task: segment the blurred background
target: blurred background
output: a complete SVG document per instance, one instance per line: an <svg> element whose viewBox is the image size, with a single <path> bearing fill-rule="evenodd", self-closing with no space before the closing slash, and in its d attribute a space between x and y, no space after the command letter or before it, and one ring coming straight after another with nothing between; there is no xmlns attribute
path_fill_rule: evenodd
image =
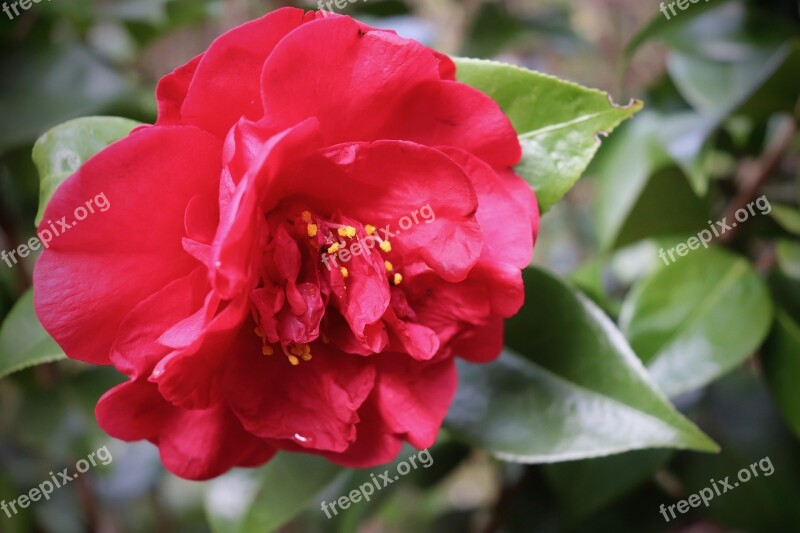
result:
<svg viewBox="0 0 800 533"><path fill-rule="evenodd" d="M104 445L115 459L10 519L0 512L0 532L233 532L232 521L253 506L280 508L282 493L306 493L309 507L281 529L288 532L589 531L800 531L800 327L800 247L798 98L800 94L800 7L791 0L716 0L696 4L667 21L654 0L364 0L334 10L415 39L450 54L510 62L609 92L618 103L642 98L647 108L606 140L585 178L544 217L534 262L569 278L616 320L629 289L653 273L658 261L654 249L684 241L740 203L766 194L774 209L767 215L755 217L721 243L746 258L770 285L780 317L764 346L720 380L672 399L675 404L723 447L719 455L655 450L637 451L602 459L533 466L503 463L443 432L433 452L434 467L414 473L331 521L320 512L315 476L326 481L328 501L356 486L358 473L339 473L317 462L303 481L269 470L265 490L254 472L237 471L209 483L188 483L164 472L153 445L121 443L107 437L95 424L93 406L103 392L123 380L114 372L64 360L31 368L0 379L0 500L11 500ZM286 4L315 9L311 2L236 0L46 0L11 20L0 12L0 249L9 250L33 236L40 182L30 156L34 140L51 127L74 117L101 114L152 122L155 118L154 86L160 77L204 50L220 32ZM776 471L666 525L657 509L769 455ZM29 288L35 256L12 269L0 264L0 320L5 319ZM9 319L0 334L0 358L33 342ZM782 354L770 368L769 350ZM719 327L724 331L725 309L719 309ZM58 351L46 341L36 349Z"/></svg>

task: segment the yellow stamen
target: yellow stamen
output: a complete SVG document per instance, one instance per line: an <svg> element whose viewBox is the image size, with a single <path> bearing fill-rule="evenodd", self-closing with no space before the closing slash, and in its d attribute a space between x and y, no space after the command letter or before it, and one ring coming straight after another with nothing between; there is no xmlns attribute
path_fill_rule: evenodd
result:
<svg viewBox="0 0 800 533"><path fill-rule="evenodd" d="M338 242L334 242L327 250L327 251L329 254L333 254L337 252L339 250L340 246Z"/></svg>
<svg viewBox="0 0 800 533"><path fill-rule="evenodd" d="M395 286L400 284L402 282L403 278L403 277L401 274L397 273L395 273L393 278L393 282Z"/></svg>
<svg viewBox="0 0 800 533"><path fill-rule="evenodd" d="M306 223L310 223L312 219L311 217L311 213L308 211L303 211L301 215L302 220Z"/></svg>
<svg viewBox="0 0 800 533"><path fill-rule="evenodd" d="M322 333L321 336L322 342L326 344L330 343L330 339L329 338L326 334Z"/></svg>
<svg viewBox="0 0 800 533"><path fill-rule="evenodd" d="M344 237L348 237L353 238L356 234L356 230L354 227L350 226L345 226L347 227L338 228L337 232L340 236Z"/></svg>
<svg viewBox="0 0 800 533"><path fill-rule="evenodd" d="M393 264L389 261L387 259L384 263L386 271L390 273L391 272L394 270Z"/></svg>
<svg viewBox="0 0 800 533"><path fill-rule="evenodd" d="M262 348L262 354L266 356L270 356L274 354L274 350L272 347L268 345L264 345Z"/></svg>
<svg viewBox="0 0 800 533"><path fill-rule="evenodd" d="M290 362L293 366L296 366L300 364L300 360L296 356L292 355L288 355L288 358Z"/></svg>
<svg viewBox="0 0 800 533"><path fill-rule="evenodd" d="M257 336L262 337L264 337L264 332L260 327L256 327L254 330L254 332Z"/></svg>
<svg viewBox="0 0 800 533"><path fill-rule="evenodd" d="M383 251L387 253L392 251L392 247L389 241L384 241L380 243L380 247Z"/></svg>
<svg viewBox="0 0 800 533"><path fill-rule="evenodd" d="M307 228L307 232L308 236L312 238L316 236L318 232L318 226L315 224L308 224Z"/></svg>
<svg viewBox="0 0 800 533"><path fill-rule="evenodd" d="M310 361L312 358L311 347L307 344L303 344L305 345L301 345L301 350L300 357L301 357L303 361Z"/></svg>
<svg viewBox="0 0 800 533"><path fill-rule="evenodd" d="M374 234L377 228L371 225L366 225L365 228L366 233L371 236L372 235Z"/></svg>
<svg viewBox="0 0 800 533"><path fill-rule="evenodd" d="M343 267L341 267L340 270L344 278L348 278L349 276L349 272L347 268Z"/></svg>

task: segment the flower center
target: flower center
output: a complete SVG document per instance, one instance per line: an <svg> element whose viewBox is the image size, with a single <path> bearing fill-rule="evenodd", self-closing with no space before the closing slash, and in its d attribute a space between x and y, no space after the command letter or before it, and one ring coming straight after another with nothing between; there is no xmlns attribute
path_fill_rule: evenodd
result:
<svg viewBox="0 0 800 533"><path fill-rule="evenodd" d="M361 282L360 277L384 274L386 283L396 287L402 283L403 277L396 265L400 259L393 250L390 240L381 236L377 227L337 214L325 217L306 210L299 212L267 215L264 227L264 250L259 267L259 281L252 293L251 311L257 326L254 331L262 340L262 354L270 357L280 350L293 366L312 360L312 347L315 342L330 342L324 332L327 328L326 307L348 305L352 296L348 291L348 284Z"/></svg>

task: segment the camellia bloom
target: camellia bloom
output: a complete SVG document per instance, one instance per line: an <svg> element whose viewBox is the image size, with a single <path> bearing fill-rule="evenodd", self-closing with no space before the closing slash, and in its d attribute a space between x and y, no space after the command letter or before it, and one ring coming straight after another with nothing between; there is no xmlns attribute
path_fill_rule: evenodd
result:
<svg viewBox="0 0 800 533"><path fill-rule="evenodd" d="M128 441L147 439L157 445L167 469L188 479L208 479L233 467L261 465L279 450L306 451L349 467L366 467L393 460L404 440L421 449L432 445L456 389L455 355L477 363L495 359L501 349L503 320L517 312L523 303L521 269L528 265L538 224L537 202L529 186L511 170L522 154L511 124L491 98L455 80L455 66L448 58L392 32L372 29L350 18L285 8L223 34L206 52L162 79L157 88L159 119L103 150L59 187L44 216L56 221L102 190L111 207L56 238L40 258L35 271L36 309L43 324L71 358L97 364L112 364L129 378L100 398L96 411L99 425L112 436Z"/></svg>

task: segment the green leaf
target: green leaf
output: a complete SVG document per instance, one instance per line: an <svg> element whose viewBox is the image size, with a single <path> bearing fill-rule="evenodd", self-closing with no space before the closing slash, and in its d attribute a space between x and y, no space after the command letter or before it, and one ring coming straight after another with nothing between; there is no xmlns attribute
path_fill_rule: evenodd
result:
<svg viewBox="0 0 800 533"><path fill-rule="evenodd" d="M689 24L709 10L720 8L727 0L717 0L713 3L701 3L697 5L692 5L688 11L678 11L678 16L674 16L668 11L669 18L660 12L652 17L649 23L636 34L627 45L620 66L620 72L624 73L637 51L648 41L659 38L666 37L679 32L685 26ZM695 41L689 41L689 46Z"/></svg>
<svg viewBox="0 0 800 533"><path fill-rule="evenodd" d="M629 214L645 189L652 173L669 165L669 156L654 134L658 120L657 114L645 112L634 120L622 126L617 135L606 144L593 164L593 173L600 178L595 205L595 228L602 250L609 250L614 246Z"/></svg>
<svg viewBox="0 0 800 533"><path fill-rule="evenodd" d="M706 385L739 365L757 349L768 333L773 315L773 306L766 287L747 260L724 251L713 249L690 251L684 258L673 252L676 262L662 268L631 291L624 303L620 318L621 328L634 350L647 366L651 376L661 389L671 396L697 389Z"/></svg>
<svg viewBox="0 0 800 533"><path fill-rule="evenodd" d="M282 452L257 472L254 482L239 470L212 482L205 505L214 533L267 533L276 530L290 521L311 504L322 502L322 492L338 482L341 475L348 475L347 471L321 457L304 454ZM230 509L230 495L233 490L245 500L237 502L236 509Z"/></svg>
<svg viewBox="0 0 800 533"><path fill-rule="evenodd" d="M800 236L800 210L790 206L772 204L772 211L769 213L772 217L783 229L792 234Z"/></svg>
<svg viewBox="0 0 800 533"><path fill-rule="evenodd" d="M704 114L718 117L722 119L746 102L788 59L793 48L789 45L784 45L776 49L764 50L753 50L750 57L738 62L724 62L714 58L699 57L692 54L673 53L668 59L668 70L679 91L696 110Z"/></svg>
<svg viewBox="0 0 800 533"><path fill-rule="evenodd" d="M705 144L704 137L708 132L692 120L677 122L676 117L666 118L654 112L644 112L633 120L623 125L614 137L607 142L593 163L592 172L598 179L597 194L594 209L594 227L601 249L605 251L646 238L686 232L695 233L698 227L705 226L709 209L707 199L697 197L697 193L707 189L705 176L686 176L694 165L693 158L702 154ZM695 124L701 132L700 138L695 139L680 135L689 124ZM682 173L673 164L673 159L683 168ZM680 210L671 209L673 205L682 205Z"/></svg>
<svg viewBox="0 0 800 533"><path fill-rule="evenodd" d="M91 157L114 142L128 135L140 123L132 120L114 117L85 117L66 122L48 131L38 139L33 149L33 159L40 176L40 198L39 209L35 223L39 225L48 202L59 185L76 171Z"/></svg>
<svg viewBox="0 0 800 533"><path fill-rule="evenodd" d="M506 337L511 348L496 361L485 365L459 363L459 389L446 420L447 427L458 437L504 460L528 463L547 463L603 456L643 448L671 448L717 451L716 445L688 420L678 413L651 381L644 368L613 323L589 300L552 275L536 268L525 271L526 302L535 302L507 322Z"/></svg>
<svg viewBox="0 0 800 533"><path fill-rule="evenodd" d="M7 317L0 329L0 379L10 374L33 366L65 359L65 354L55 342L42 327L35 313L33 303L33 290L28 290L17 302Z"/></svg>
<svg viewBox="0 0 800 533"><path fill-rule="evenodd" d="M518 133L523 150L523 158L515 170L531 184L537 194L541 210L545 211L558 202L583 174L600 145L600 135L607 136L624 120L632 116L642 108L642 103L635 100L625 107L614 104L606 93L515 66L492 61L457 58L456 62L458 69L458 79L492 97L507 115Z"/></svg>
<svg viewBox="0 0 800 533"><path fill-rule="evenodd" d="M770 389L785 419L796 435L800 438L800 389L797 385L800 380L800 325L784 310L778 309L776 313L776 321L771 334L763 349L763 367L765 376Z"/></svg>
<svg viewBox="0 0 800 533"><path fill-rule="evenodd" d="M785 240L779 240L776 246L776 255L779 267L788 276L796 280L800 281L800 242Z"/></svg>

